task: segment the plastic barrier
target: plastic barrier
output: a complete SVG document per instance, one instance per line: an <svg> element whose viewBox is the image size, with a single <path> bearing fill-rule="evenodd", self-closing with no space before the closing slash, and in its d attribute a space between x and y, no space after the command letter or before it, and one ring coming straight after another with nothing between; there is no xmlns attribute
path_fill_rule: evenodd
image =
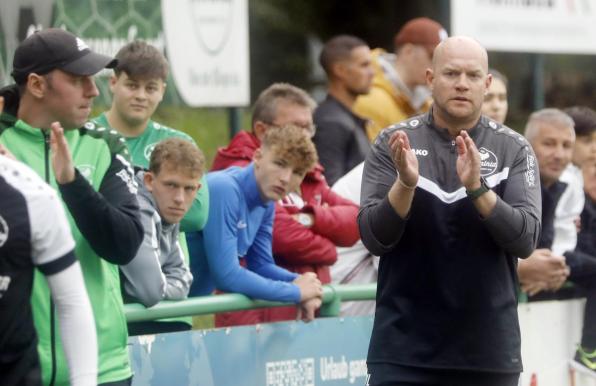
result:
<svg viewBox="0 0 596 386"><path fill-rule="evenodd" d="M363 384L365 358L372 325L372 317L357 317L316 319L313 323L287 322L232 328L153 335L130 338L131 354L135 376L134 385L191 384L203 385L254 384L271 386L294 385L342 385ZM580 337L584 300L576 300L522 303L518 307L522 337L522 354L525 370L520 380L520 386L596 386L594 374L573 366L570 362ZM240 294L224 294L215 296L198 297L176 302L163 302L149 309L137 304L129 304L124 307L128 321L139 321L288 305L284 303L253 300ZM323 291L322 316L338 316L341 301L370 300L375 298L376 284L358 285L325 285Z"/></svg>
<svg viewBox="0 0 596 386"><path fill-rule="evenodd" d="M173 317L201 315L222 312L271 307L287 306L287 303L253 300L241 294L221 294L223 295L196 297L180 301L164 301L150 308L146 308L139 304L128 304L124 306L126 318L130 322L153 320ZM339 316L341 301L364 300L370 300L375 298L376 290L376 284L353 284L351 285L324 285L323 290L323 304L320 311L321 316Z"/></svg>

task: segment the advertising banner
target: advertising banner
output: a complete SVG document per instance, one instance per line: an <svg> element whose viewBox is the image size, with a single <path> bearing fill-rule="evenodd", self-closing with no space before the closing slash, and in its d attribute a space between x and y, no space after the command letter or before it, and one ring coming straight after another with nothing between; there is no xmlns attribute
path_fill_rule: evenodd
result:
<svg viewBox="0 0 596 386"><path fill-rule="evenodd" d="M250 81L249 71L248 30L248 7L247 0L171 0L162 2L162 15L168 54L177 88L185 102L192 106L247 106L250 101L249 85Z"/></svg>
<svg viewBox="0 0 596 386"><path fill-rule="evenodd" d="M195 331L143 336L130 338L130 350L134 374L133 385L190 385L211 386L234 385L291 386L316 386L365 385L367 373L365 360L372 327L372 316L343 318L321 318L307 324L300 322L287 322L205 331Z"/></svg>
<svg viewBox="0 0 596 386"><path fill-rule="evenodd" d="M108 0L1 0L0 5L0 86L14 82L10 76L14 52L20 41L37 29L51 27L63 28L80 37L94 51L113 56L125 44L136 39L146 40L164 53L170 62L170 75L164 103L169 104L181 104L180 95L185 103L194 107L205 106L244 106L249 104L248 4L246 0ZM107 78L112 72L105 70L96 79L101 94L100 99L104 104L110 102Z"/></svg>
<svg viewBox="0 0 596 386"><path fill-rule="evenodd" d="M589 0L451 0L451 35L466 35L476 38L487 50L502 51L540 53L596 54L596 2Z"/></svg>

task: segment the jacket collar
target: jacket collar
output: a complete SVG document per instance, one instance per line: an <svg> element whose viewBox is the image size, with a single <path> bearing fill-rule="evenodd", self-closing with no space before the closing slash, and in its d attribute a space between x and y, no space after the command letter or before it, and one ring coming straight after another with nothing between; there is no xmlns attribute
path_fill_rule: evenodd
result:
<svg viewBox="0 0 596 386"><path fill-rule="evenodd" d="M341 110L345 113L349 115L357 122L363 127L367 124L367 120L357 115L350 109L342 103L336 98L332 95L331 94L327 94L326 101L327 103L331 103L332 104L337 108Z"/></svg>
<svg viewBox="0 0 596 386"><path fill-rule="evenodd" d="M244 194L249 209L253 209L257 207L266 207L272 202L268 200L263 200L260 189L257 183L256 179L254 162L251 162L249 165L243 168L239 168L235 176L236 179Z"/></svg>
<svg viewBox="0 0 596 386"><path fill-rule="evenodd" d="M255 151L260 147L260 142L257 137L253 134L245 131L241 131L233 137L228 146L219 148L217 152L219 157L234 159L244 159L248 161L251 161Z"/></svg>
<svg viewBox="0 0 596 386"><path fill-rule="evenodd" d="M434 103L429 110L423 116L424 121L428 126L439 134L439 136L450 141L454 139L450 134L448 129L444 127L440 127L435 124L433 113L434 107ZM462 130L466 130L470 136L474 139L478 134L481 130L482 127L486 127L488 124L487 118L482 114L474 126L470 128L462 128Z"/></svg>

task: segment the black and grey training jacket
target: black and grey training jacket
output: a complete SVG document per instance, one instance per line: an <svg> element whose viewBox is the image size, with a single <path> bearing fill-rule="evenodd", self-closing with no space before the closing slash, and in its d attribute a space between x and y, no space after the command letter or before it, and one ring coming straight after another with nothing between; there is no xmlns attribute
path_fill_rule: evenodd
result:
<svg viewBox="0 0 596 386"><path fill-rule="evenodd" d="M372 254L380 256L376 314L368 358L368 363L389 363L417 367L518 373L522 369L519 326L517 314L517 257L528 257L534 249L540 233L541 206L539 172L533 150L523 136L508 128L482 116L476 126L467 131L481 153L481 174L498 197L495 208L488 218L481 218L461 183L456 171L457 150L455 142L446 129L434 127L431 109L429 113L412 118L384 130L377 138L366 160L363 174L361 208L358 219L362 240ZM386 195L398 176L390 155L389 138L397 130L405 131L419 163L419 177L411 209L406 219L400 218L391 207Z"/></svg>

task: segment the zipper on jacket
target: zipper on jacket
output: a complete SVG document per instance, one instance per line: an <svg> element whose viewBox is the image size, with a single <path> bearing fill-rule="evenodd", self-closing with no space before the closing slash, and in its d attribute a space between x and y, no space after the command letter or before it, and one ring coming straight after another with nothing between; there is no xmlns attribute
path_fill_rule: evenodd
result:
<svg viewBox="0 0 596 386"><path fill-rule="evenodd" d="M45 180L47 184L50 184L50 169L49 171L50 165L50 160L49 162L50 156L50 138L49 131L42 128L42 132L44 139L44 172Z"/></svg>
<svg viewBox="0 0 596 386"><path fill-rule="evenodd" d="M51 356L51 373L49 385L54 386L57 373L56 344L55 323L55 315L53 299L50 294L50 334ZM48 130L42 129L42 133L44 138L44 167L45 181L50 185L50 136Z"/></svg>
<svg viewBox="0 0 596 386"><path fill-rule="evenodd" d="M451 147L450 149L451 153L455 153L456 151L456 142L457 141L453 140L451 142Z"/></svg>

